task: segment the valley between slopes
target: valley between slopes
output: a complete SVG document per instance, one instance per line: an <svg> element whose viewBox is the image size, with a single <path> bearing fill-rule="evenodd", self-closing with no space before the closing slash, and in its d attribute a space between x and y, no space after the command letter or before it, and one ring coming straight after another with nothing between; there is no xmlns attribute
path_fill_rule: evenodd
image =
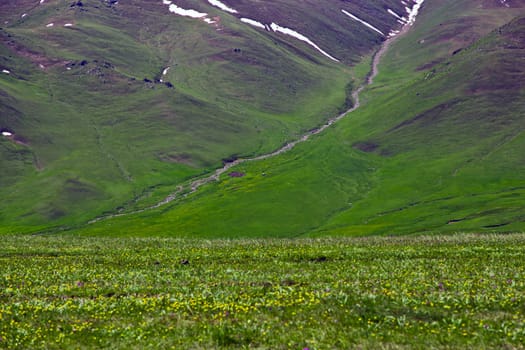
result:
<svg viewBox="0 0 525 350"><path fill-rule="evenodd" d="M329 119L326 123L319 127L309 131L296 140L288 142L280 148L270 153L264 154L250 158L239 158L224 164L223 167L216 169L212 174L205 177L191 180L184 184L179 185L176 191L171 194L161 201L151 206L141 209L128 212L106 215L95 218L89 221L88 224L92 224L103 220L136 214L158 208L173 201L181 196L185 197L197 191L200 187L213 181L219 181L220 176L227 172L231 168L244 163L249 162L263 160L278 156L294 148L295 146L308 140L311 136L319 134L360 107L359 94L367 87L372 84L379 71L378 67L382 57L386 52L392 43L407 32L410 28L412 24L406 24L397 35L389 37L376 52L373 57L370 71L364 83L356 90L352 94L353 106L339 115Z"/></svg>

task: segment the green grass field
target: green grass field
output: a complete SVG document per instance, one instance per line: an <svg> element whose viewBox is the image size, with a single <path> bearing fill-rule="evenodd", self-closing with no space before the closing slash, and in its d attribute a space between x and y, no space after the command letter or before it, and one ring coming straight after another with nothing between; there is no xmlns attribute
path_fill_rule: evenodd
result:
<svg viewBox="0 0 525 350"><path fill-rule="evenodd" d="M466 235L381 238L275 240L212 240L85 238L66 236L5 236L0 243L0 349L53 349L76 348L139 349L144 348L173 349L353 349L522 349L525 342L525 236L520 234L507 235Z"/></svg>

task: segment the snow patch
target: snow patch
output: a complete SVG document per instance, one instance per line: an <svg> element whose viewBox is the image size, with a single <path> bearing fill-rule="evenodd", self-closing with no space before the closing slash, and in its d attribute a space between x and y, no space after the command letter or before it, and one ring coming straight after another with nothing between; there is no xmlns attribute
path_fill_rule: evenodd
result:
<svg viewBox="0 0 525 350"><path fill-rule="evenodd" d="M406 9L408 14L408 18L407 23L409 25L413 25L415 22L417 16L422 5L424 1L425 0L413 0L414 2L414 4L412 8L411 9L407 7Z"/></svg>
<svg viewBox="0 0 525 350"><path fill-rule="evenodd" d="M214 6L219 8L224 11L231 13L238 13L238 11L228 6L220 1L216 0L208 0L209 3Z"/></svg>
<svg viewBox="0 0 525 350"><path fill-rule="evenodd" d="M196 18L201 18L207 16L207 13L202 13L192 9L185 9L181 8L174 4L170 4L169 7L169 11L178 15L187 17Z"/></svg>
<svg viewBox="0 0 525 350"><path fill-rule="evenodd" d="M163 76L165 76L167 74L171 67L167 67L163 70L162 75ZM162 83L164 82L162 78L160 80L161 84Z"/></svg>
<svg viewBox="0 0 525 350"><path fill-rule="evenodd" d="M40 0L40 2L38 3L43 4L45 0Z"/></svg>
<svg viewBox="0 0 525 350"><path fill-rule="evenodd" d="M27 13L25 13L21 15L21 18L25 18L27 15Z"/></svg>
<svg viewBox="0 0 525 350"><path fill-rule="evenodd" d="M166 75L171 67L168 67L164 69L162 73L163 76Z"/></svg>
<svg viewBox="0 0 525 350"><path fill-rule="evenodd" d="M406 18L401 16L391 9L387 9L387 12L395 17L400 20L405 21L406 21Z"/></svg>
<svg viewBox="0 0 525 350"><path fill-rule="evenodd" d="M165 76L167 74L171 67L167 67L163 70L162 75L163 76ZM162 78L161 80L160 78L160 82L163 82Z"/></svg>
<svg viewBox="0 0 525 350"><path fill-rule="evenodd" d="M6 74L10 74L12 72L8 71L10 70L4 69L3 68L2 73Z"/></svg>
<svg viewBox="0 0 525 350"><path fill-rule="evenodd" d="M54 23L50 23L45 26L47 27L53 27L54 25Z"/></svg>
<svg viewBox="0 0 525 350"><path fill-rule="evenodd" d="M383 36L385 36L385 34L375 27L367 22L357 17L350 13L345 10L341 10L344 14L357 21L363 24L367 27L375 31Z"/></svg>
<svg viewBox="0 0 525 350"><path fill-rule="evenodd" d="M392 37L400 33L400 31L398 30L392 30L389 34L389 35L387 36Z"/></svg>
<svg viewBox="0 0 525 350"><path fill-rule="evenodd" d="M12 133L7 131L3 131L2 134L2 136L8 137L12 136Z"/></svg>
<svg viewBox="0 0 525 350"><path fill-rule="evenodd" d="M240 18L241 22L251 25L258 28L265 29L266 29L265 25L257 21L247 18Z"/></svg>
<svg viewBox="0 0 525 350"><path fill-rule="evenodd" d="M74 25L71 23L68 23L64 24L64 27L71 27Z"/></svg>
<svg viewBox="0 0 525 350"><path fill-rule="evenodd" d="M307 37L289 28L283 27L280 26L275 23L271 23L270 28L275 32L279 32L293 37L297 39L305 42L327 57L334 61L339 62L339 60L330 55L323 50L317 45Z"/></svg>
<svg viewBox="0 0 525 350"><path fill-rule="evenodd" d="M165 5L169 5L169 11L178 15L191 18L200 19L209 24L216 24L217 22L216 20L209 18L207 13L198 12L198 11L191 9L185 9L180 7L175 4L171 3L173 2L169 0L163 0L163 4Z"/></svg>
<svg viewBox="0 0 525 350"><path fill-rule="evenodd" d="M405 5L405 9L408 15L408 18L402 17L389 8L387 11L397 18L397 22L402 25L406 25L410 26L414 24L417 16L418 15L424 0L411 0L412 8L408 7L411 6L404 1L401 1L402 4ZM400 33L400 30L392 30L387 37L392 37Z"/></svg>

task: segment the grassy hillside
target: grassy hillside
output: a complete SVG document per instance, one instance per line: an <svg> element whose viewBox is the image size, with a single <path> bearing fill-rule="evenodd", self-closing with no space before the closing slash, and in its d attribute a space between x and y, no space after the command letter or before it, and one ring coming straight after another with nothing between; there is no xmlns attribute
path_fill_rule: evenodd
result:
<svg viewBox="0 0 525 350"><path fill-rule="evenodd" d="M201 1L180 1L179 6L205 12L214 23L176 15L161 1L83 1L47 0L40 4L36 1L3 1L0 5L0 69L10 72L0 74L0 129L13 135L0 138L0 218L2 232L34 231L47 227L82 223L103 213L145 207L164 197L183 180L220 166L225 159L268 152L335 115L347 105L354 77L349 67L378 46L384 38L340 12L343 8L371 21L385 32L399 24L385 10L386 2L381 0L359 5L329 1L324 3L291 1L259 3L237 2L228 5L238 7L238 14L233 15ZM343 62L334 62L303 42L287 35L255 28L239 21L244 15L269 24L273 22L300 32ZM391 5L398 12L401 5Z"/></svg>
<svg viewBox="0 0 525 350"><path fill-rule="evenodd" d="M107 221L85 229L91 234L150 235L167 235L201 237L331 235L393 234L414 232L493 231L524 230L524 135L523 60L524 7L518 2L509 3L509 7L497 2L461 2L436 0L426 2L423 11L413 28L393 45L382 61L379 75L362 97L365 105L335 127L279 157L242 165L231 170L247 174L242 178L223 176L220 183L212 184L192 195L159 210Z"/></svg>
<svg viewBox="0 0 525 350"><path fill-rule="evenodd" d="M215 240L212 244L207 240L84 238L68 236L27 237L3 236L0 247L0 347L11 349L57 349L72 348L95 349L162 349L173 348L196 349L352 349L422 349L522 349L525 341L523 317L525 297L525 237L521 235L484 235L435 237L297 240Z"/></svg>
<svg viewBox="0 0 525 350"><path fill-rule="evenodd" d="M384 166L376 172L378 186L367 194L367 199L333 218L323 229L334 230L339 233L362 232L361 225L366 225L365 232L394 233L425 231L492 230L504 231L523 230L525 223L523 197L524 184L522 155L525 148L523 132L525 110L523 82L525 71L519 62L525 57L524 45L525 17L518 17L466 47L449 46L450 56L438 59L444 61L430 67L418 66L419 78L409 82L400 94L382 96L380 104L385 107L371 110L369 116L376 115L383 125L370 132L369 125L375 121L371 118L364 127L369 131L352 145L359 150L378 156ZM417 38L420 45L432 45L432 41L439 41L444 38L435 33L428 40L424 35ZM411 106L399 112L394 106Z"/></svg>
<svg viewBox="0 0 525 350"><path fill-rule="evenodd" d="M0 75L0 129L13 135L0 138L1 183L0 232L33 232L55 227L76 228L101 215L131 212L159 202L191 178L207 174L226 161L269 152L317 126L350 104L349 92L357 87L369 69L370 54L385 38L343 13L342 9L367 21L385 33L396 26L396 18L385 10L403 13L400 5L389 1L330 3L307 1L258 2L226 1L237 13L226 12L204 1L177 1L177 5L207 14L204 20L174 15L162 1L132 1L121 4L103 1L73 3L60 1L1 3L0 68L10 72ZM525 8L520 2L427 0L413 28L390 47L379 68L381 72L361 96L362 107L342 122L281 156L232 168L244 177L223 175L220 182L206 185L197 192L156 209L82 227L84 233L103 235L158 235L196 237L286 237L304 235L349 235L492 230L505 231L523 230L523 114L523 40ZM264 25L275 23L303 34L342 62L337 63L306 43L284 34L248 25L239 19L247 17Z"/></svg>

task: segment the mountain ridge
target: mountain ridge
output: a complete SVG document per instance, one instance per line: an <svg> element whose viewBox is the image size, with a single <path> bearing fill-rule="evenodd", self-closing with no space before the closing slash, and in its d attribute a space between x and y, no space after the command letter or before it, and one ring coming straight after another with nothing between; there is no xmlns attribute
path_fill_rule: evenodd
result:
<svg viewBox="0 0 525 350"><path fill-rule="evenodd" d="M21 21L2 29L3 41L0 68L11 69L0 87L3 122L17 126L2 127L25 141L25 145L2 141L3 183L10 185L0 216L4 232L33 232L54 227L75 227L105 213L128 212L154 205L190 178L212 172L221 163L268 153L331 118L348 102L349 87L356 87L368 71L369 50L383 40L378 33L343 13L339 6L329 9L366 38L361 42L361 63L352 67L337 63L300 39L240 22L248 2L222 1L240 14L233 15L202 1L177 2L178 6L208 13L211 21L218 13L223 31L213 23L169 14L168 4L155 1L133 1L122 6L93 1L74 6L61 0L42 4ZM444 129L416 129L452 107L477 109L468 90L453 90L463 97L447 102L452 77L462 85L466 78L448 73L450 56L469 73L475 57L466 59L464 48L518 15L523 7L515 0L505 4L495 1L457 3L443 0L427 0L413 29L420 39L404 39L390 52L378 78L362 97L366 108L334 130L318 136L282 158L248 166L240 165L232 171L246 176L231 179L226 174L219 184L212 184L159 212L132 218L115 232L192 236L271 236L307 234L356 234L410 232L415 228L449 230L417 216L393 217L388 224L365 223L378 214L433 199L436 186L423 183L419 194L394 190L396 186L419 178L394 165L408 155L427 165L420 154L410 156L411 149L425 149L431 154L439 149L437 142L431 149L422 141L430 135L455 143L459 136ZM66 57L43 70L34 70L34 63L10 60L7 42L26 47L40 47L43 42L55 43L44 50L49 57ZM387 11L402 12L386 0L372 3L347 2L347 11L369 21L362 9L368 7L397 24L396 17ZM305 29L290 21L278 25L290 26L332 55L330 40L315 29L322 19ZM57 116L39 135L27 124L32 111ZM482 81L471 80L470 88L477 88L483 105L491 106L490 94L478 89L513 78L512 74L506 79ZM119 51L137 47L141 58L135 61L133 54L124 60L105 43L120 41ZM111 29L127 14L143 20L127 28ZM260 22L286 22L263 16L268 7L253 12L253 19ZM398 199L366 199L381 188ZM494 221L468 227L463 221L457 228L479 228L502 224ZM91 42L65 46L89 32ZM114 232L102 223L86 232ZM462 158L451 145L442 148L453 152L448 161ZM417 87L417 80L426 76L433 82ZM459 220L455 216L439 214L440 221ZM53 7L56 13L53 22L44 19ZM282 11L284 18L302 18L292 12ZM499 72L481 72L480 77L497 77ZM519 56L506 56L510 68ZM315 9L316 2L309 2L300 9ZM89 57L78 53L95 46ZM384 32L389 31L374 21L373 26ZM381 104L391 107L385 117ZM415 115L402 119L403 110ZM295 171L283 171L291 164L295 164ZM46 119L30 120L36 126ZM325 141L335 136L339 144ZM294 3L283 1L283 10ZM166 14L152 20L160 10ZM504 169L516 167L513 160ZM131 70L119 64L127 61ZM332 28L339 20L322 28ZM404 141L409 133L414 141ZM519 102L511 108L520 111ZM65 18L74 14L75 22ZM504 170L499 177L509 178ZM455 184L450 189L461 192ZM472 208L482 208L476 201ZM460 35L450 36L455 29Z"/></svg>

